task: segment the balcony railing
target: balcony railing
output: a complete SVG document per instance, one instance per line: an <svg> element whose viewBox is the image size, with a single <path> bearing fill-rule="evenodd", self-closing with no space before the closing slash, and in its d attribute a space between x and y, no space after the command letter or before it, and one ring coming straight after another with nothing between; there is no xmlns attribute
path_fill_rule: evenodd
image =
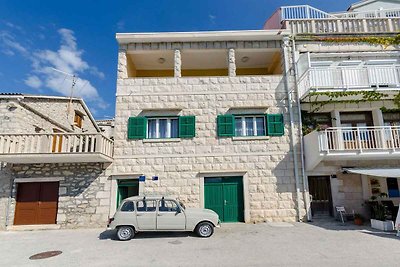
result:
<svg viewBox="0 0 400 267"><path fill-rule="evenodd" d="M321 152L332 153L341 151L350 152L348 151L369 152L375 152L381 150L389 150L393 151L400 150L400 126L379 126L375 127L339 127L329 128L323 131L319 132L318 141Z"/></svg>
<svg viewBox="0 0 400 267"><path fill-rule="evenodd" d="M400 159L400 126L377 126L375 127L334 127L321 131L316 131L304 136L306 170L312 170L323 160L329 161L348 160L361 160L365 159L369 160Z"/></svg>
<svg viewBox="0 0 400 267"><path fill-rule="evenodd" d="M385 66L352 67L329 67L325 68L319 67L310 67L299 79L298 86L300 99L310 91L316 92L325 91L352 90L361 90L365 89L369 90L382 89L389 89L393 88L400 89L400 65L389 65Z"/></svg>
<svg viewBox="0 0 400 267"><path fill-rule="evenodd" d="M0 134L0 161L9 162L33 163L38 162L54 161L56 159L57 162L104 162L111 161L113 154L113 141L100 134L86 134L64 133L45 134L39 133L31 134Z"/></svg>
<svg viewBox="0 0 400 267"><path fill-rule="evenodd" d="M266 22L264 26L265 29L290 29L293 34L319 34L342 33L381 33L396 32L400 31L400 9L389 9L359 12L352 12L330 13L325 12L307 5L301 5L297 6L285 6L278 9Z"/></svg>

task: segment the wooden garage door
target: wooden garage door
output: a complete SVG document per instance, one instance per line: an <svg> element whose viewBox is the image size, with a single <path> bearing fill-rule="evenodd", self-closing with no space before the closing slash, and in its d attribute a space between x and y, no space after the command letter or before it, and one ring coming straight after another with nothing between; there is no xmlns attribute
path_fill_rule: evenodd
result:
<svg viewBox="0 0 400 267"><path fill-rule="evenodd" d="M42 182L40 183L19 183L17 190L17 201L15 214L14 225L50 224L55 224L57 216L59 182Z"/></svg>

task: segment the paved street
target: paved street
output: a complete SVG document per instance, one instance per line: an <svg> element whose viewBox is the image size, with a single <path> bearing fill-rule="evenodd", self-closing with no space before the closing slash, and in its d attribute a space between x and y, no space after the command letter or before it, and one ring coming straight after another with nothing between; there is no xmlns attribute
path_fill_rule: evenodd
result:
<svg viewBox="0 0 400 267"><path fill-rule="evenodd" d="M162 233L142 233L138 235L132 241L122 242L113 240L112 233L100 229L80 230L58 230L27 232L0 232L0 266L7 266L325 266L400 266L400 239L391 234L376 232L367 227L343 226L336 222L329 223L309 224L266 223L254 225L244 224L224 224L222 228L217 230L214 236L208 239L200 239L192 234ZM29 260L30 255L51 250L61 250L62 254L52 258L37 260Z"/></svg>

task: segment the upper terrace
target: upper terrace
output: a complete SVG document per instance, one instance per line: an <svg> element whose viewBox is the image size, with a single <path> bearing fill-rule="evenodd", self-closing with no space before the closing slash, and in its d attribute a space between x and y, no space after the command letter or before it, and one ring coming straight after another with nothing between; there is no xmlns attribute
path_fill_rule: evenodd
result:
<svg viewBox="0 0 400 267"><path fill-rule="evenodd" d="M329 13L307 5L299 5L297 6L284 6L277 9L273 15L265 22L264 29L288 29L293 34L331 34L378 33L392 33L400 31L400 7L393 8L355 12L351 11L335 13Z"/></svg>
<svg viewBox="0 0 400 267"><path fill-rule="evenodd" d="M281 48L282 39L287 33L281 30L238 31L167 33L120 33L116 35L120 46L119 61L119 78L144 78L167 77L204 77L217 76L221 77L273 75L282 75Z"/></svg>

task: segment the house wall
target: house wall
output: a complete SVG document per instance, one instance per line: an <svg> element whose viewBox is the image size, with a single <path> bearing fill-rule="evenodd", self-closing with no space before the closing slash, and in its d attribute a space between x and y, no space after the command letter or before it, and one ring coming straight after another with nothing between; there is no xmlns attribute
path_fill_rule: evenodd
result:
<svg viewBox="0 0 400 267"><path fill-rule="evenodd" d="M385 1L374 1L368 4L363 5L359 7L352 9L352 11L358 12L375 10L384 9L389 9L400 8L400 4L399 1L393 0L387 0Z"/></svg>
<svg viewBox="0 0 400 267"><path fill-rule="evenodd" d="M50 179L58 178L60 184L58 205L57 224L64 228L100 227L104 227L107 223L109 212L110 190L109 173L109 169L105 169L102 163L72 164L63 163L65 164L23 164L13 165L10 170L7 178L11 178L13 188L8 213L9 218L8 222L8 226L13 225L14 216L16 201L16 195L19 182L33 182L36 180L45 178ZM8 201L8 197L10 194L10 179L5 179L4 173L0 180L0 205L4 206ZM1 224L4 230L5 220L1 216L2 220ZM19 179L17 183L14 179Z"/></svg>
<svg viewBox="0 0 400 267"><path fill-rule="evenodd" d="M11 194L11 177L12 177L11 173L10 166L0 162L0 231L6 229L6 225L7 217L9 206L9 202Z"/></svg>
<svg viewBox="0 0 400 267"><path fill-rule="evenodd" d="M290 143L289 128L290 122L283 78L281 75L236 77L166 78L122 79L126 72L126 56L120 51L119 69L120 77L117 82L116 116L115 121L115 143L113 173L117 175L129 175L136 177L142 174L147 177L146 182L140 182L140 194L159 194L177 197L189 207L204 207L204 176L231 176L240 174L244 176L245 222L272 221L296 221L296 193L293 158ZM155 114L184 115L196 115L196 137L192 139L181 139L174 142L150 140L127 140L127 119L132 116L146 116ZM247 114L262 113L284 113L285 133L283 137L235 138L218 138L216 131L216 119L219 114L238 112L237 108L245 109ZM294 125L298 126L298 113L295 105ZM159 176L159 181L150 181L153 175ZM299 137L296 130L296 146ZM294 86L291 76L290 87ZM300 216L304 216L305 210L302 210ZM112 186L116 188L116 180ZM111 204L111 212L115 205ZM111 196L111 202L116 197Z"/></svg>

